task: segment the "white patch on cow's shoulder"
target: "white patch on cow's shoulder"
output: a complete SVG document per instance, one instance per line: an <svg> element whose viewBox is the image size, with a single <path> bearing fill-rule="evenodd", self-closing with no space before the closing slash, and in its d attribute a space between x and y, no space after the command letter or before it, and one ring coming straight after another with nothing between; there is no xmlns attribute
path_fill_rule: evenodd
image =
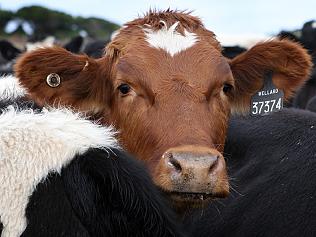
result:
<svg viewBox="0 0 316 237"><path fill-rule="evenodd" d="M177 22L170 27L168 30L166 23L162 21L160 22L163 23L163 27L159 30L158 31L154 31L151 29L145 28L144 30L146 37L146 41L153 47L162 49L166 51L172 56L173 56L178 53L191 47L197 42L197 35L194 33L188 32L185 28L184 33L184 35L182 35L178 32L176 31L177 25L178 27L179 22Z"/></svg>
<svg viewBox="0 0 316 237"><path fill-rule="evenodd" d="M117 147L117 142L114 137L115 133L112 127L102 127L80 117L80 114L75 114L66 109L46 111L37 115L31 110L17 111L10 105L7 110L0 115L0 201L0 220L4 227L1 237L16 237L21 235L25 229L27 224L25 212L29 198L32 194L39 182L43 181L47 176L49 172L60 172L62 167L66 165L73 159L76 154L81 154L85 152L90 148L101 148L110 149L110 147Z"/></svg>
<svg viewBox="0 0 316 237"><path fill-rule="evenodd" d="M313 21L312 24L312 28L315 29L316 29L316 21Z"/></svg>
<svg viewBox="0 0 316 237"><path fill-rule="evenodd" d="M11 76L0 77L0 100L9 99L16 99L23 96L25 94L25 90L19 83L16 77L9 75Z"/></svg>

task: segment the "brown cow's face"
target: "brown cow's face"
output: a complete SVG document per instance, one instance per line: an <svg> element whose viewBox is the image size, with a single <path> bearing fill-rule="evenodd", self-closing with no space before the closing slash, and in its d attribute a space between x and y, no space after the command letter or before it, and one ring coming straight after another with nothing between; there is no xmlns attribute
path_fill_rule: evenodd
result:
<svg viewBox="0 0 316 237"><path fill-rule="evenodd" d="M182 52L173 56L166 52L149 46L141 49L136 46L118 60L114 70L113 83L114 92L111 107L110 123L114 123L120 131L120 139L123 146L128 150L147 163L157 185L178 199L188 199L184 197L207 199L207 197L224 196L228 194L228 184L224 160L222 154L234 82L230 68L226 60L218 50L200 42Z"/></svg>
<svg viewBox="0 0 316 237"><path fill-rule="evenodd" d="M173 198L177 204L200 204L215 197L222 197L228 194L228 183L223 155L223 148L230 111L241 113L249 111L250 97L262 88L265 71L273 71L274 75L273 80L275 85L283 90L286 98L290 98L291 94L301 86L308 77L311 67L311 59L305 50L296 43L276 40L258 44L246 52L229 61L222 56L220 46L213 33L205 29L199 19L182 12L167 11L163 12L151 12L144 17L127 23L107 47L105 56L97 61L82 55L74 55L60 48L40 49L23 55L16 64L16 74L22 84L27 90L30 97L40 104L56 105L60 104L69 105L81 111L87 111L97 118L102 117L104 124L114 124L119 131L119 138L124 148L146 162L156 184ZM49 73L58 73L62 79L59 87L52 88L47 85L46 78Z"/></svg>

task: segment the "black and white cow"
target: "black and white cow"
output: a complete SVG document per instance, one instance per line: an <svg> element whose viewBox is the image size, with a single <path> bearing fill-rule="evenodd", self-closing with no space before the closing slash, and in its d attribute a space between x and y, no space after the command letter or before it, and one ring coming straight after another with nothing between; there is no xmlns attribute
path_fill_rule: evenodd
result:
<svg viewBox="0 0 316 237"><path fill-rule="evenodd" d="M23 99L24 90L17 85L15 79L10 76L0 80L0 200L0 237L73 236L182 236L175 217L152 183L143 165L119 149L114 134L112 127L102 127L66 109L48 109L36 107L32 102Z"/></svg>
<svg viewBox="0 0 316 237"><path fill-rule="evenodd" d="M188 219L187 223L192 223L194 236L210 236L214 237L221 236L247 237L260 236L316 236L316 114L308 111L292 109L283 109L285 110L267 116L243 118L236 118L231 120L225 151L231 183L231 194L229 198L215 202L205 210L197 212Z"/></svg>

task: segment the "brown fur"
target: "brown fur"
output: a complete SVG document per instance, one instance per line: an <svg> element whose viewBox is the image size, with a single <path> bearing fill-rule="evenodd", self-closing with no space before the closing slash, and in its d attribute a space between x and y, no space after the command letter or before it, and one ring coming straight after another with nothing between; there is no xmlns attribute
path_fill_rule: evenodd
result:
<svg viewBox="0 0 316 237"><path fill-rule="evenodd" d="M193 153L205 148L213 154L222 153L230 111L245 112L250 104L250 96L262 87L264 73L269 70L274 72L274 83L285 92L287 98L304 83L310 73L311 65L311 58L300 45L284 40L278 40L261 43L231 61L227 61L221 54L221 48L213 32L206 30L199 19L186 13L167 10L163 12L149 12L146 16L127 23L108 46L106 55L97 61L84 55L74 55L60 48L40 49L23 55L16 64L16 74L23 86L27 88L31 98L42 104L52 105L59 103L71 106L78 110L87 111L102 119L103 124L113 124L120 132L118 136L124 148L146 162L157 185L169 192L179 189L170 180L169 172L174 172L161 163L162 156L169 149L190 146ZM177 31L182 34L185 29L196 34L199 39L195 45L173 56L162 50L150 47L145 40L144 28L150 27L155 30L160 30L162 19L169 27L179 20ZM223 163L221 172L217 172L217 178L213 179L210 192L227 194L228 182ZM56 88L50 88L46 83L46 76L54 71L62 77L62 84ZM127 95L122 95L117 88L123 83L130 85L132 89ZM225 94L222 89L225 83L232 86L233 90ZM210 189L206 183L199 186L200 190Z"/></svg>

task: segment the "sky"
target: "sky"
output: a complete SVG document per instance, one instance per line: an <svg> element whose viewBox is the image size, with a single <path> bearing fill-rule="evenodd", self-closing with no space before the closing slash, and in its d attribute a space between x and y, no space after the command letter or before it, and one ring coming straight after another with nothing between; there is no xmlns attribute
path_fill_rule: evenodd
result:
<svg viewBox="0 0 316 237"><path fill-rule="evenodd" d="M40 5L65 12L77 16L83 16L87 17L91 16L100 17L121 24L135 18L144 13L150 8L165 9L169 7L172 9L187 10L193 10L193 15L199 16L207 28L215 32L218 37L234 36L238 37L242 36L255 37L259 37L270 36L277 33L281 30L294 30L299 28L308 20L316 19L316 0L266 0L262 1L256 0L171 0L129 0L131 1L115 0L108 1L102 0L0 0L1 9L16 10L23 6L35 5Z"/></svg>

